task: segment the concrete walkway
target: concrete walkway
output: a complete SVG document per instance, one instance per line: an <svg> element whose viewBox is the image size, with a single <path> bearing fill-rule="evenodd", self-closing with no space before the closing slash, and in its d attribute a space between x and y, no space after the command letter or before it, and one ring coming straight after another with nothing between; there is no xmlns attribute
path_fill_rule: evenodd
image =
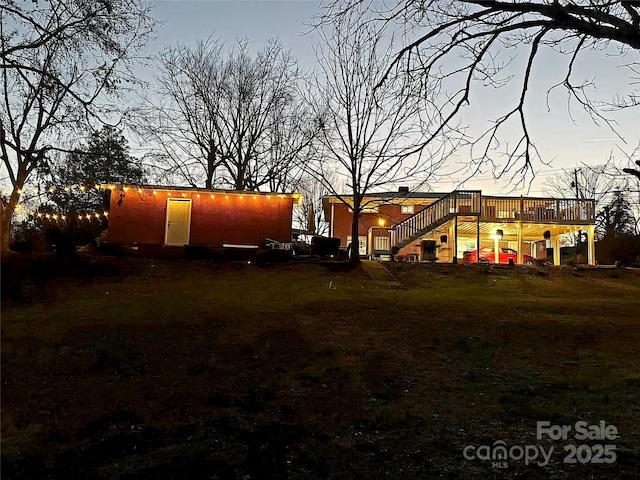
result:
<svg viewBox="0 0 640 480"><path fill-rule="evenodd" d="M395 288L402 288L402 286L392 274L378 261L366 260L362 260L361 263L366 272L378 286L383 286Z"/></svg>

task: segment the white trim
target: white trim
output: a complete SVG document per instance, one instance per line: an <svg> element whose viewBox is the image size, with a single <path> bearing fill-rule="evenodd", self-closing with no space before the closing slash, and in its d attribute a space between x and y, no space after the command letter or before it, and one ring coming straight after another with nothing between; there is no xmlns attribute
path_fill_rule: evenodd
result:
<svg viewBox="0 0 640 480"><path fill-rule="evenodd" d="M335 211L335 203L332 203L331 206L331 213L330 232L330 237L334 238L334 231L335 215L334 217Z"/></svg>
<svg viewBox="0 0 640 480"><path fill-rule="evenodd" d="M165 227L164 244L168 246L180 246L189 245L190 237L191 216L192 206L192 200L184 198L167 198L167 203L165 219ZM187 221L187 239L186 243L168 243L168 234L170 203L173 202L188 202L189 205Z"/></svg>

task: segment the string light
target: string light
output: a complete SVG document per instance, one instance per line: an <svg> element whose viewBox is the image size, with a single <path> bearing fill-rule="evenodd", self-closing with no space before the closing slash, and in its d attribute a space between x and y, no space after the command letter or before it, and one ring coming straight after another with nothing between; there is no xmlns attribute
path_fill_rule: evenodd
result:
<svg viewBox="0 0 640 480"><path fill-rule="evenodd" d="M18 194L22 194L23 190L22 189L18 189L17 192Z"/></svg>
<svg viewBox="0 0 640 480"><path fill-rule="evenodd" d="M53 193L55 192L55 188L53 187L51 187L48 189L49 193Z"/></svg>
<svg viewBox="0 0 640 480"><path fill-rule="evenodd" d="M81 185L80 188L80 190L84 192L86 190L86 186L85 185Z"/></svg>
<svg viewBox="0 0 640 480"><path fill-rule="evenodd" d="M67 192L71 191L70 190L70 187L66 186L68 187L64 187L64 191Z"/></svg>

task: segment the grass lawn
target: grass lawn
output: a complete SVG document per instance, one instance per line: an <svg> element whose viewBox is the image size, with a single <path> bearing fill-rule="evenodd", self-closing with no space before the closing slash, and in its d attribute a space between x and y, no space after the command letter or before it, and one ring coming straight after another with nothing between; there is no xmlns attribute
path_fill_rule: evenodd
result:
<svg viewBox="0 0 640 480"><path fill-rule="evenodd" d="M640 273L627 270L521 269L474 266L389 264L389 268L404 288L394 290L377 284L361 269L312 264L255 265L106 258L64 261L12 257L3 259L2 350L2 479L224 479L228 478L353 479L491 479L638 479L640 470ZM573 428L567 440L536 439L536 421L547 421L554 425L597 424L603 419L620 433L616 440L576 440ZM500 439L510 447L554 448L549 462L508 458L504 464L464 457L465 447L492 446ZM598 461L598 445L615 444L615 463L588 463L587 453ZM575 464L563 463L572 445L585 444Z"/></svg>

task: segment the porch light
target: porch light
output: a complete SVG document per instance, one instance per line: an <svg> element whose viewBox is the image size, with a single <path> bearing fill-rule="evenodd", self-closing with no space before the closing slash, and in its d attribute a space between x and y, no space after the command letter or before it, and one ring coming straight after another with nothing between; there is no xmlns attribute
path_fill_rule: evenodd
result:
<svg viewBox="0 0 640 480"><path fill-rule="evenodd" d="M384 219L380 218L379 217L378 224L382 227L384 227L385 223Z"/></svg>
<svg viewBox="0 0 640 480"><path fill-rule="evenodd" d="M502 229L498 229L497 231L496 229L496 238L500 240L504 239L503 238L503 231Z"/></svg>

